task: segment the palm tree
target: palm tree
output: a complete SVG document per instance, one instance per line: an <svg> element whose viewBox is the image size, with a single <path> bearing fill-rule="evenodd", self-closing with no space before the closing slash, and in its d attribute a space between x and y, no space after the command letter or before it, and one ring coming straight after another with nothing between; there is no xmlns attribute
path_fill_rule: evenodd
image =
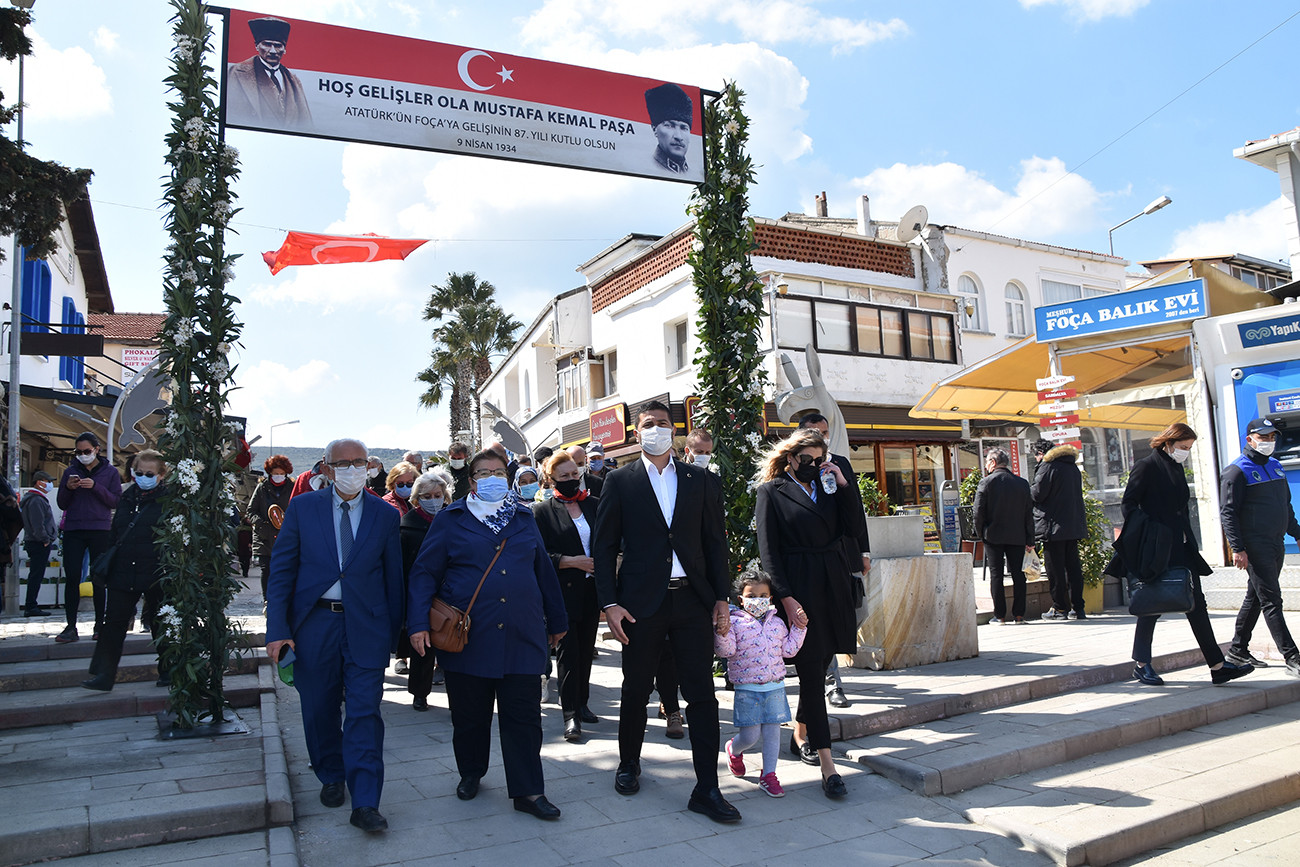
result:
<svg viewBox="0 0 1300 867"><path fill-rule="evenodd" d="M473 272L450 274L444 285L434 287L423 314L424 320L442 323L433 330L432 363L416 377L428 386L420 401L425 407L441 404L444 397L450 396L452 437L460 430L471 430L469 415L476 422L481 419L481 388L491 373L491 356L509 350L521 323L501 308L495 301L495 286L485 281L480 281ZM465 393L467 387L472 395L472 410Z"/></svg>

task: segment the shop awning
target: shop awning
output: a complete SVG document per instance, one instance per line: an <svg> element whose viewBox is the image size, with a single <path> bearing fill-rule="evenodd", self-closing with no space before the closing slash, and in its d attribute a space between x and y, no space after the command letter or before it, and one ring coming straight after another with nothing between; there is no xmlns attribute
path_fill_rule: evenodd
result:
<svg viewBox="0 0 1300 867"><path fill-rule="evenodd" d="M1071 386L1080 394L1080 426L1158 431L1186 417L1183 410L1175 408L1173 398L1191 388L1193 373L1190 321L1180 322L1100 336L1059 341L1056 345L1060 373L1076 377ZM936 384L911 411L913 418L972 419L1035 424L1039 418L1036 380L1051 374L1049 345L1029 337ZM1210 316L1273 305L1277 300L1204 263L1190 260L1184 268L1174 268L1143 285L1160 285L1198 277L1206 280Z"/></svg>

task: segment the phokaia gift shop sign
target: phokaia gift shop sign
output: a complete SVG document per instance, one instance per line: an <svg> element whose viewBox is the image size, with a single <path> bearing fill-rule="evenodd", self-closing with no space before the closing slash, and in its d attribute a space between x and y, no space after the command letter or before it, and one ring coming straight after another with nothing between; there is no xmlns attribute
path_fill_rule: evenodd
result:
<svg viewBox="0 0 1300 867"><path fill-rule="evenodd" d="M1189 281L1091 297L1074 301L1035 308L1036 342L1041 343L1202 318L1208 315L1204 280L1199 278Z"/></svg>
<svg viewBox="0 0 1300 867"><path fill-rule="evenodd" d="M505 159L695 183L704 180L703 125L700 88L484 50L231 9L225 11L221 120L228 127Z"/></svg>

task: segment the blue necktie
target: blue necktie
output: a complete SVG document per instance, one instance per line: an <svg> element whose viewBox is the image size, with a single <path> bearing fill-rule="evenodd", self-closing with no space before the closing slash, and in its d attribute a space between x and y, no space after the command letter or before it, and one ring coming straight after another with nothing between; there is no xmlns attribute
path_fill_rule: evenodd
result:
<svg viewBox="0 0 1300 867"><path fill-rule="evenodd" d="M339 526L341 558L340 567L347 562L354 540L354 536L350 516L350 504L345 501L341 503L342 515Z"/></svg>

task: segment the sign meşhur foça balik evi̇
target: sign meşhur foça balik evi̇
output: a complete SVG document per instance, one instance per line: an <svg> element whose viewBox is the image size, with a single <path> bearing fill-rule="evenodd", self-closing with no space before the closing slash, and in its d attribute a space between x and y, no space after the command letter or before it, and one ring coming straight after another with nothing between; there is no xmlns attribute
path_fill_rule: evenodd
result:
<svg viewBox="0 0 1300 867"><path fill-rule="evenodd" d="M226 10L221 117L228 127L507 159L694 183L704 182L702 92L700 88L483 50L232 9Z"/></svg>
<svg viewBox="0 0 1300 867"><path fill-rule="evenodd" d="M1204 280L1199 279L1089 298L1035 308L1036 342L1040 343L1205 317L1208 313Z"/></svg>

